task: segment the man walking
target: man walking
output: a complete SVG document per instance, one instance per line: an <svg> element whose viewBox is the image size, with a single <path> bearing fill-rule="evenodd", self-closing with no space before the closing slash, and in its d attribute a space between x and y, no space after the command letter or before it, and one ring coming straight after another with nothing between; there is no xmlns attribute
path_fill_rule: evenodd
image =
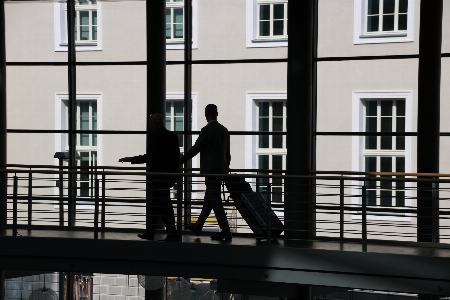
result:
<svg viewBox="0 0 450 300"><path fill-rule="evenodd" d="M180 161L180 154L178 138L176 135L165 128L163 117L158 113L153 113L148 120L150 129L153 133L150 137L148 153L147 154L131 157L126 157L119 159L119 162L130 162L133 164L148 163L149 168L149 172L179 173ZM159 215L161 217L168 234L164 241L177 241L178 237L175 222L174 212L170 197L170 189L178 179L173 176L155 176L151 181L152 195L151 199L147 199L146 206L146 232L138 235L141 239L154 240L154 234Z"/></svg>
<svg viewBox="0 0 450 300"><path fill-rule="evenodd" d="M200 173L205 175L210 174L227 174L231 160L230 151L230 138L227 128L220 124L217 120L218 113L216 104L208 104L205 108L205 116L208 124L202 128L199 136L195 143L180 160L182 164L190 159L200 153ZM197 222L186 226L190 230L197 235L201 233L204 223L213 209L222 232L217 235L211 236L211 239L220 240L231 240L232 238L230 229L225 211L222 204L221 193L221 186L222 178L205 177L205 182L206 188L203 207Z"/></svg>

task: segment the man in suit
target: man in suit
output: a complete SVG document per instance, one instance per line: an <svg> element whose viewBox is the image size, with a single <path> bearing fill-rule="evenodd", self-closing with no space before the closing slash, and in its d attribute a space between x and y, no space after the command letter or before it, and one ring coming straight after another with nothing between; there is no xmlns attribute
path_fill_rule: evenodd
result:
<svg viewBox="0 0 450 300"><path fill-rule="evenodd" d="M179 173L180 161L180 154L178 138L176 135L165 128L163 117L158 113L153 113L148 120L150 129L153 133L150 135L148 154L131 157L126 157L119 159L119 162L130 162L133 164L147 163L150 172ZM174 212L170 197L170 189L175 183L178 178L171 176L155 176L151 181L152 195L151 199L147 199L146 206L146 232L137 235L143 239L154 240L154 234L159 215L161 217L166 229L167 237L162 241L177 241L178 237L175 222Z"/></svg>
<svg viewBox="0 0 450 300"><path fill-rule="evenodd" d="M205 175L210 174L227 174L231 160L230 151L230 137L227 128L220 124L217 120L218 113L216 104L208 104L205 108L205 116L208 124L202 128L198 138L194 144L181 159L180 163L184 163L193 157L200 153L200 173ZM185 226L195 234L200 235L205 221L213 209L221 230L220 234L211 236L211 239L220 240L231 240L232 237L226 214L222 204L221 193L221 178L205 177L205 182L206 188L203 208L196 223Z"/></svg>

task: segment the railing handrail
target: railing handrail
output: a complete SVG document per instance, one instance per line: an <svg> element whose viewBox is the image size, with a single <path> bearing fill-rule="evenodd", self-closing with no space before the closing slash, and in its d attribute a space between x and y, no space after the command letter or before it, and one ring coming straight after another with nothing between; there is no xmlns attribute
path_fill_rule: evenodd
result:
<svg viewBox="0 0 450 300"><path fill-rule="evenodd" d="M450 174L436 173L415 173L393 172L376 172L328 171L310 171L311 175L284 175L256 174L256 172L261 173L268 173L273 170L243 169L239 170L247 171L246 174L211 174L189 173L140 172L128 172L132 170L145 170L146 168L139 167L135 168L131 167L96 167L96 171L92 169L95 167L64 167L68 169L75 169L75 171L65 170L54 170L38 169L33 169L34 165L18 165L23 169L0 169L0 173L24 173L45 174L82 174L105 175L129 175L152 176L170 176L193 177L228 178L268 178L291 179L335 180L356 181L380 181L403 182L427 182L450 183L450 179L440 179L443 178L450 178ZM124 171L103 171L108 168L109 169L126 170ZM375 176L398 176L394 178L378 177ZM315 175L313 174L336 174L327 176ZM56 169L61 169L57 166L47 166ZM7 167L18 166L8 164ZM229 172L237 171L233 169ZM195 169L186 169L189 170L197 170ZM254 172L251 174L248 172Z"/></svg>

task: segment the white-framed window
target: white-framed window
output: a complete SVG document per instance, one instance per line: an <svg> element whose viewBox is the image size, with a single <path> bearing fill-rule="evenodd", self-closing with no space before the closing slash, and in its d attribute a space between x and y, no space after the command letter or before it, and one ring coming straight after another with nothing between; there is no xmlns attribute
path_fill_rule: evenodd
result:
<svg viewBox="0 0 450 300"><path fill-rule="evenodd" d="M269 132L286 132L286 93L247 93L247 103L246 108L247 114L252 114L246 120L246 131ZM285 135L256 135L254 136L246 136L246 160L245 164L247 169L274 170L286 170L286 156L287 152ZM258 191L265 195L267 192L268 183L270 182L272 202L279 203L283 202L284 196L284 185L281 179L272 178L274 179L261 178L255 182ZM262 171L258 174L265 174L276 175L280 173L266 172Z"/></svg>
<svg viewBox="0 0 450 300"><path fill-rule="evenodd" d="M377 133L406 132L411 130L411 91L388 91L384 92L353 92L353 131L358 132ZM368 136L353 136L353 171L376 172L411 172L411 138L406 136ZM410 194L409 183L386 181L366 181L366 204L370 206L385 207L405 207L411 204L409 198ZM392 213L392 218L406 218L406 214ZM372 219L389 219L384 212L382 216L371 216Z"/></svg>
<svg viewBox="0 0 450 300"><path fill-rule="evenodd" d="M171 131L184 131L184 119L185 121L184 113L185 115L184 108L184 104L183 100L166 100L166 104L165 127ZM178 137L180 149L180 153L184 153L184 139L182 134L179 134Z"/></svg>
<svg viewBox="0 0 450 300"><path fill-rule="evenodd" d="M354 5L354 44L379 43L402 42L409 42L413 41L414 13L414 0L355 0Z"/></svg>
<svg viewBox="0 0 450 300"><path fill-rule="evenodd" d="M102 118L102 99L101 94L78 94L76 106L76 130L101 130ZM84 167L94 167L102 164L101 148L102 150L102 139L101 135L86 133L82 133L76 135L76 150L79 156L79 160L77 160L77 165ZM84 174L79 174L77 180L77 195L79 199L77 202L79 209L87 208L91 208L92 202L89 200L95 197L95 177ZM55 98L55 128L58 130L66 130L68 127L68 94L57 94ZM68 145L68 134L55 134L55 152L65 152L69 150ZM60 164L55 158L55 165ZM54 193L59 193L57 188Z"/></svg>
<svg viewBox="0 0 450 300"><path fill-rule="evenodd" d="M76 140L76 151L80 156L80 160L77 161L77 165L83 167L93 167L97 166L97 134L82 133L77 135ZM76 130L97 130L97 100L77 100L76 123ZM77 196L81 198L95 198L94 188L95 178L87 174L79 174L77 180L78 183ZM68 108L66 104L66 120L68 120ZM65 151L69 151L69 146L67 142ZM67 124L65 128L69 128Z"/></svg>
<svg viewBox="0 0 450 300"><path fill-rule="evenodd" d="M247 47L278 47L287 46L288 36L288 0L246 0L246 33Z"/></svg>
<svg viewBox="0 0 450 300"><path fill-rule="evenodd" d="M170 42L171 41L184 41L184 0L166 0L166 41Z"/></svg>
<svg viewBox="0 0 450 300"><path fill-rule="evenodd" d="M98 3L97 0L76 0L75 5L75 28L74 32L76 48L77 51L84 51L101 50L102 31L101 20L101 3ZM67 5L64 3L55 3L55 51L67 51L68 42L67 25Z"/></svg>
<svg viewBox="0 0 450 300"><path fill-rule="evenodd" d="M184 49L185 31L185 5L184 0L166 0L166 48L170 50L171 49ZM198 40L197 36L198 28L198 18L197 16L198 0L192 0L192 47L197 49L198 45Z"/></svg>
<svg viewBox="0 0 450 300"><path fill-rule="evenodd" d="M364 172L405 172L405 136L366 136L363 148ZM372 132L405 132L405 99L365 99L363 104L364 106L364 131L369 133ZM367 205L391 207L405 207L405 186L404 182L375 181L366 181L367 193Z"/></svg>

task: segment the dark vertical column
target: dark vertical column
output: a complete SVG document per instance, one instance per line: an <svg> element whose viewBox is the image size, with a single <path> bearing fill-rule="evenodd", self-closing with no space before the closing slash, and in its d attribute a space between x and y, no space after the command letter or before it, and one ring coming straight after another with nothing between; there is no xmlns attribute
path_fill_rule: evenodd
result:
<svg viewBox="0 0 450 300"><path fill-rule="evenodd" d="M0 269L0 300L5 300L5 271L4 269Z"/></svg>
<svg viewBox="0 0 450 300"><path fill-rule="evenodd" d="M75 40L75 0L68 0L67 5L68 52L68 89L69 93L68 112L68 128L69 132L68 136L69 154L69 166L72 167L76 166L76 106L76 63ZM74 226L76 217L76 197L77 191L76 174L68 174L68 226Z"/></svg>
<svg viewBox="0 0 450 300"><path fill-rule="evenodd" d="M443 0L436 0L434 1L421 1L420 6L420 27L419 50L418 93L417 166L417 172L422 173L439 173L440 119L440 99L441 65L442 24L443 4ZM432 183L418 183L418 198L417 208L418 212L417 221L417 236L418 242L439 242L439 216L438 211L439 209L438 196L433 197Z"/></svg>
<svg viewBox="0 0 450 300"><path fill-rule="evenodd" d="M0 169L5 171L6 167L4 166L7 162L7 127L6 82L6 57L5 26L5 22L4 1L0 1ZM7 222L7 177L6 173L0 173L0 230L5 229Z"/></svg>
<svg viewBox="0 0 450 300"><path fill-rule="evenodd" d="M288 55L287 90L287 175L308 175L312 167L312 158L313 90L315 79L313 75L314 37L314 11L315 0L306 0L302 1L289 1L288 21L289 31ZM310 182L307 178L300 180L286 180L285 191L285 233L288 238L308 239L313 231L313 212L311 211L312 201L310 189Z"/></svg>
<svg viewBox="0 0 450 300"><path fill-rule="evenodd" d="M185 0L185 41L184 45L185 49L184 54L184 96L184 132L185 132L183 141L185 151L191 148L192 140L192 135L186 133L192 131L192 101L191 97L192 93L192 0ZM184 216L185 223L190 223L190 205L187 204L190 202L191 189L191 177L186 177L184 183L184 198L186 201ZM192 162L190 159L185 165L186 168L192 168Z"/></svg>
<svg viewBox="0 0 450 300"><path fill-rule="evenodd" d="M146 21L147 43L147 117L153 113L159 113L164 116L165 114L166 86L166 48L165 25L165 0L146 0ZM161 288L155 291L145 290L145 299L150 299L154 300L163 299L164 294ZM151 188L149 178L146 179L146 198L151 199ZM147 149L149 149L149 139L151 132L147 121Z"/></svg>

